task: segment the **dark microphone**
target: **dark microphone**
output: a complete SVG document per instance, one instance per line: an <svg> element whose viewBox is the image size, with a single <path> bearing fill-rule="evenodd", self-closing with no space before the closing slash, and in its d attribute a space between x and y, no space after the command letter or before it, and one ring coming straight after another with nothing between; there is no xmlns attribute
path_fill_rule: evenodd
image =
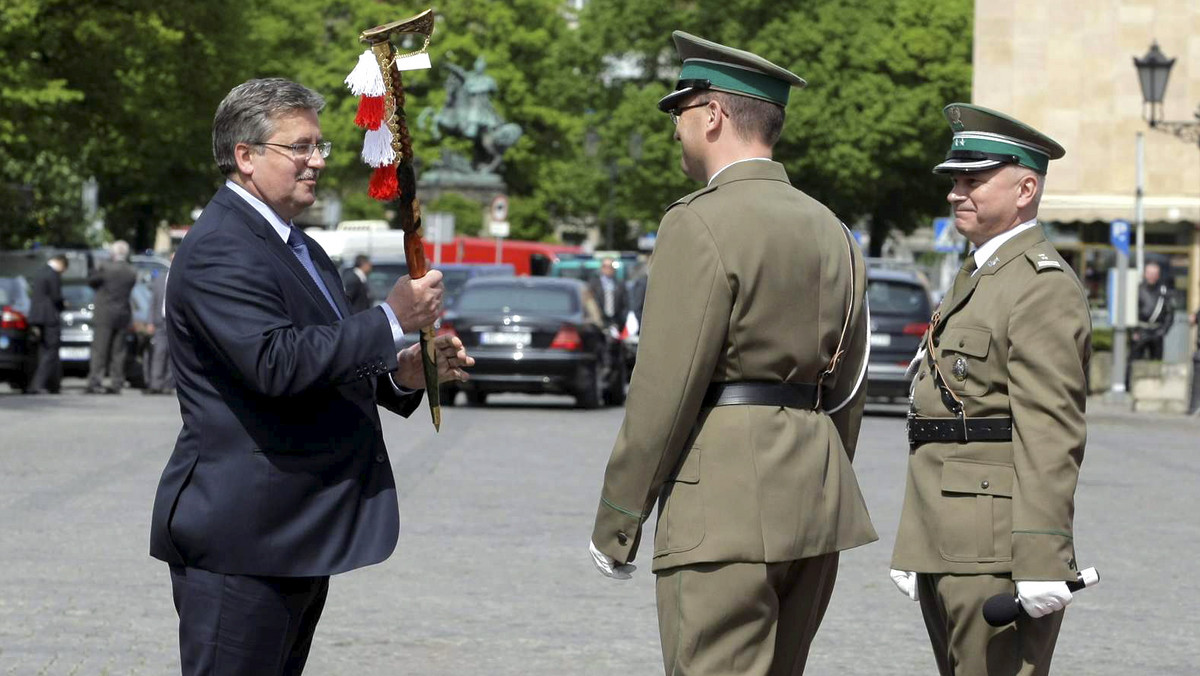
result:
<svg viewBox="0 0 1200 676"><path fill-rule="evenodd" d="M1004 594L1000 594L990 598L984 603L982 611L986 622L993 627L1000 627L1009 624L1025 613L1017 597ZM1091 587L1099 582L1100 578L1097 570L1092 567L1079 572L1078 580L1066 582L1068 588L1073 594L1087 587Z"/></svg>

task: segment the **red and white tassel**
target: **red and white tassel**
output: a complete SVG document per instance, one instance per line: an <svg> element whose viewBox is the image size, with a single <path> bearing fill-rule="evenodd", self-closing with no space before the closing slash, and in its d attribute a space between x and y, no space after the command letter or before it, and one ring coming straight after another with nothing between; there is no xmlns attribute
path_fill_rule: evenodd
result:
<svg viewBox="0 0 1200 676"><path fill-rule="evenodd" d="M385 98L381 96L377 97L367 96L361 96L359 105L355 121L356 126L369 130L378 130L383 121L385 112Z"/></svg>
<svg viewBox="0 0 1200 676"><path fill-rule="evenodd" d="M363 149L361 155L362 160L371 167L378 167L396 163L396 154L393 147L393 136L387 125L382 125L374 130L370 130L365 133Z"/></svg>
<svg viewBox="0 0 1200 676"><path fill-rule="evenodd" d="M357 64L350 74L345 78L345 83L355 96L381 97L386 94L382 74L374 53L371 49L367 49L360 56Z"/></svg>
<svg viewBox="0 0 1200 676"><path fill-rule="evenodd" d="M397 199L400 193L396 173L396 166L394 164L377 167L369 180L368 195L373 198L380 201L391 201Z"/></svg>

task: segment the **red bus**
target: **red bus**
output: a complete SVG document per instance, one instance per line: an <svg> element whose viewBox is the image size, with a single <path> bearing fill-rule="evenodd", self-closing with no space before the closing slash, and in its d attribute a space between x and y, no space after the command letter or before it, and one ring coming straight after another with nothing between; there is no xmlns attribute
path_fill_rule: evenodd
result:
<svg viewBox="0 0 1200 676"><path fill-rule="evenodd" d="M497 258L498 247L496 239L488 238L457 236L452 241L437 245L425 240L426 256L431 265L436 265L435 260L444 263L508 263L513 265L517 275L545 275L561 254L575 254L584 253L580 246L552 244L541 242L503 239L499 248L499 258Z"/></svg>

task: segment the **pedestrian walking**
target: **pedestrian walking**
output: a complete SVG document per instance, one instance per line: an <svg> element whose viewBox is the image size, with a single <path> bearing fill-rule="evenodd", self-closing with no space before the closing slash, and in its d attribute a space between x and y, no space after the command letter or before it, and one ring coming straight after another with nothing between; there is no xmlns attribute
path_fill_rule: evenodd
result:
<svg viewBox="0 0 1200 676"><path fill-rule="evenodd" d="M658 102L674 123L684 173L705 186L670 205L660 225L645 301L639 351L623 423L607 466L592 537L591 553L598 570L613 578L629 578L649 514L657 501L659 518L651 551L664 665L666 674L767 676L801 674L834 586L840 552L876 539L852 466L864 399L868 325L864 260L846 227L824 206L792 186L783 165L771 160L791 88L806 84L800 77L754 54L675 31L673 37L683 65L675 91Z"/></svg>
<svg viewBox="0 0 1200 676"><path fill-rule="evenodd" d="M1037 216L1050 161L1064 156L1065 149L1046 135L997 111L957 102L943 109L953 133L950 152L933 172L950 176L955 227L974 247L933 317L916 360L908 425L909 455L906 492L892 562L892 577L901 591L919 603L941 676L1047 674L1065 608L1072 598L1066 582L1078 579L1073 536L1074 492L1084 452L1087 366L1091 350L1091 325L1085 294L1073 270L1046 239ZM999 593L1017 597L1026 613L1012 626L997 628L985 623L980 610L987 599Z"/></svg>
<svg viewBox="0 0 1200 676"><path fill-rule="evenodd" d="M355 256L353 268L345 272L343 276L343 282L347 298L352 312L357 313L372 307L374 299L372 297L368 277L372 269L371 259L363 253Z"/></svg>

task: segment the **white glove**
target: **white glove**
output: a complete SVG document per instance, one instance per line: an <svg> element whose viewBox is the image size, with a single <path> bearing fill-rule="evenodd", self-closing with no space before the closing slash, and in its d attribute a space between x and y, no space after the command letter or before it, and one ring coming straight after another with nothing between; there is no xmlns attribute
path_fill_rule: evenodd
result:
<svg viewBox="0 0 1200 676"><path fill-rule="evenodd" d="M1064 581L1016 581L1017 596L1021 605L1029 617L1038 618L1062 610L1071 602L1073 596Z"/></svg>
<svg viewBox="0 0 1200 676"><path fill-rule="evenodd" d="M918 601L917 576L915 572L892 569L890 572L890 577L899 590L913 601Z"/></svg>
<svg viewBox="0 0 1200 676"><path fill-rule="evenodd" d="M636 569L636 565L632 564L626 564L616 565L615 560L598 550L594 544L590 541L589 545L594 564L600 573L610 578L621 580L626 580L631 579L631 575Z"/></svg>

